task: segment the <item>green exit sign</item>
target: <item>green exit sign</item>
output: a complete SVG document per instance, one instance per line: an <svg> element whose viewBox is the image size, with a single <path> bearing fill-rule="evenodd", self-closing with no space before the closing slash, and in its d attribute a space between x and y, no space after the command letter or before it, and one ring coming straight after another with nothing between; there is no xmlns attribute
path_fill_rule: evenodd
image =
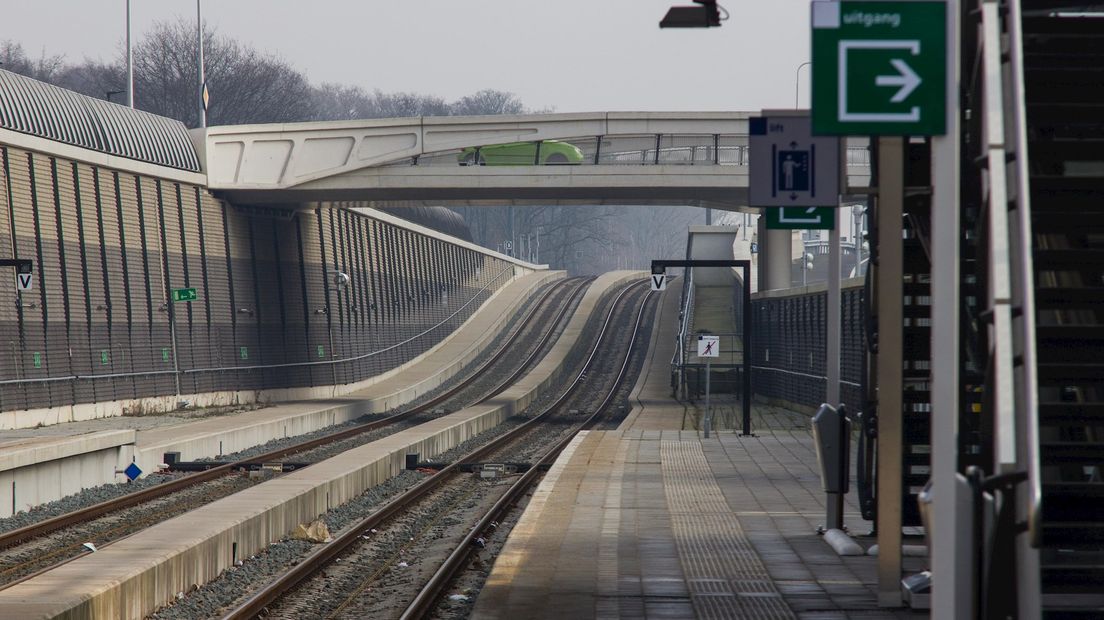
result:
<svg viewBox="0 0 1104 620"><path fill-rule="evenodd" d="M903 2L879 1L814 1L812 5L812 129L814 135L942 135L946 133L947 90L946 85L946 3L930 1Z"/></svg>
<svg viewBox="0 0 1104 620"><path fill-rule="evenodd" d="M197 300L197 288L183 288L181 289L172 289L172 302L188 302Z"/></svg>
<svg viewBox="0 0 1104 620"><path fill-rule="evenodd" d="M830 230L835 228L836 214L837 209L830 207L778 207L765 209L766 229L809 229Z"/></svg>

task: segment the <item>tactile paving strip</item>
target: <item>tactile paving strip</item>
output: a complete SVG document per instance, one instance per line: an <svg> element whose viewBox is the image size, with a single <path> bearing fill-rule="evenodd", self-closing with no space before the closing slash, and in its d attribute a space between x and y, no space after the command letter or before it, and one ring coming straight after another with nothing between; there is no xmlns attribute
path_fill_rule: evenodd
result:
<svg viewBox="0 0 1104 620"><path fill-rule="evenodd" d="M663 440L660 447L665 492L681 563L685 574L696 616L700 618L738 618L791 619L796 617L785 602L767 573L766 568L746 537L738 519L734 516L710 470L699 441L673 441Z"/></svg>

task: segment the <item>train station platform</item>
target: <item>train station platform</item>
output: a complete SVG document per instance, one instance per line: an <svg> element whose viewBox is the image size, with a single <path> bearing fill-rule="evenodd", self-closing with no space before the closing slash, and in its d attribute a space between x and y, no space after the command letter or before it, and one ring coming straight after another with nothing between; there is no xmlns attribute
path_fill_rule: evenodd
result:
<svg viewBox="0 0 1104 620"><path fill-rule="evenodd" d="M879 609L877 602L876 556L839 556L815 531L825 520L825 504L806 415L760 406L754 414L754 437L743 437L730 430L703 439L697 431L643 430L592 431L581 435L562 454L539 487L502 550L474 607L474 619L631 617L636 618L912 618L926 617L926 612ZM870 525L861 520L853 492L847 499L844 519L853 532L864 532ZM855 537L864 548L874 543L874 537ZM924 569L923 558L912 558L916 570Z"/></svg>
<svg viewBox="0 0 1104 620"><path fill-rule="evenodd" d="M706 440L696 428L701 408L674 400L670 383L670 361L674 352L680 293L671 287L662 295L646 361L630 398L633 409L617 430L584 432L562 453L533 496L498 557L474 607L473 618L793 618L825 620L848 618L924 618L926 613L877 607L877 558L871 555L840 557L816 531L827 516L808 415L765 405L754 406L751 438L732 430L719 430ZM868 531L853 492L846 497L845 522L854 534ZM924 558L907 558L906 568L914 572L926 568ZM865 549L874 544L875 537L854 538Z"/></svg>

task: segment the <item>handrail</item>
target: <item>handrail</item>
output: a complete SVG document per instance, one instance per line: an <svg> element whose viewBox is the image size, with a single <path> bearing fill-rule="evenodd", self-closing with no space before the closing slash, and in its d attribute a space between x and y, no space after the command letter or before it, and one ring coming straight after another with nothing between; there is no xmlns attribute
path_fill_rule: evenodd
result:
<svg viewBox="0 0 1104 620"><path fill-rule="evenodd" d="M1013 357L1012 294L1010 265L1014 251L1009 242L1008 215L1007 205L1008 199L1003 106L1005 102L1002 79L1001 46L1002 41L999 8L996 2L985 0L982 4L982 83L984 102L982 122L983 153L989 178L987 207L988 231L988 306L992 315L990 344L993 369L992 394L996 461L999 468L1014 468L1020 465L1016 438L1020 411L1016 407Z"/></svg>
<svg viewBox="0 0 1104 620"><path fill-rule="evenodd" d="M1025 98L1021 12L1020 0L1009 0L1006 9L1009 19L1009 50L1012 127L1012 144L1016 157L1014 162L1017 212L1019 256L1017 265L1020 294L1021 355L1023 371L1021 410L1026 413L1025 431L1028 495L1027 517L1028 537L1032 547L1040 547L1042 540L1042 480L1039 447L1037 360L1035 338L1035 285L1031 252L1033 235L1032 231Z"/></svg>

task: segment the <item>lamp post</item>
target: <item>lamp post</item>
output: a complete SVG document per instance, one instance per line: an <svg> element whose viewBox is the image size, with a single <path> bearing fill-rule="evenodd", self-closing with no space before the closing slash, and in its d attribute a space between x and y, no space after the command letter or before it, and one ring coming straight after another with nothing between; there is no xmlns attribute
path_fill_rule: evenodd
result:
<svg viewBox="0 0 1104 620"><path fill-rule="evenodd" d="M128 0L126 2L126 43L127 83L126 89L127 97L127 106L134 109L134 86L133 57L131 35L131 2ZM110 102L110 93L107 98Z"/></svg>
<svg viewBox="0 0 1104 620"><path fill-rule="evenodd" d="M205 75L203 45L203 27L201 11L201 0L197 0L197 61L199 90L198 94L199 106L199 127L207 127L207 111Z"/></svg>
<svg viewBox="0 0 1104 620"><path fill-rule="evenodd" d="M797 68L795 72L795 109L799 108L799 88L800 82L799 78L801 69L806 66L810 66L812 63L811 61L807 61L800 64Z"/></svg>

